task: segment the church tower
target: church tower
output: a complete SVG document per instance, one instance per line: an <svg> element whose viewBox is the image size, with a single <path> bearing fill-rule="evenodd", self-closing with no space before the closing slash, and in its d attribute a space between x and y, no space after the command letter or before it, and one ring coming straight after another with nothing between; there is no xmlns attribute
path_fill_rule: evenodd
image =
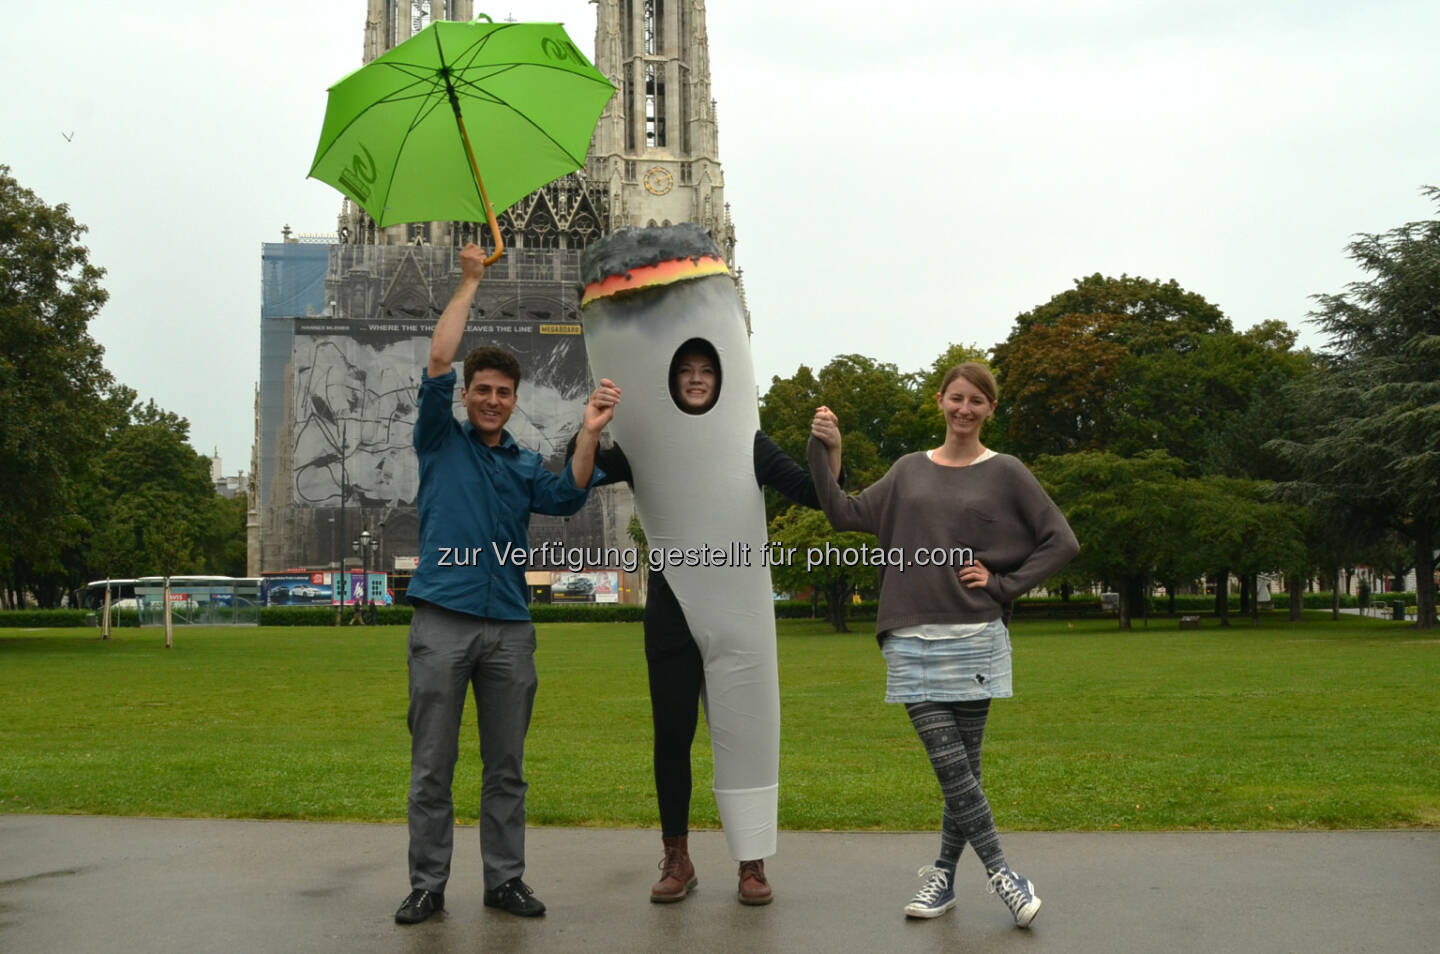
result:
<svg viewBox="0 0 1440 954"><path fill-rule="evenodd" d="M399 43L419 32L435 20L467 21L474 18L473 0L369 0L365 29L364 60L367 64Z"/></svg>
<svg viewBox="0 0 1440 954"><path fill-rule="evenodd" d="M705 0L598 0L594 64L618 88L597 125L588 166L590 180L606 184L613 227L694 222L706 227L733 268L735 235L724 199L724 180L719 159L716 106L711 94Z"/></svg>
<svg viewBox="0 0 1440 954"><path fill-rule="evenodd" d="M583 174L574 173L558 179L496 216L507 248L580 249L611 229L608 201L603 188L588 182ZM435 20L469 21L475 17L473 0L368 0L363 59L366 64L423 29ZM380 229L365 211L347 198L343 202L337 225L340 244L377 245L461 246L470 240L489 245L489 232L483 223L428 222L397 225Z"/></svg>
<svg viewBox="0 0 1440 954"><path fill-rule="evenodd" d="M716 105L711 94L705 0L592 0L597 7L594 64L617 88L597 125L585 172L564 176L497 216L507 247L579 249L617 227L695 222L706 228L734 270L735 232L724 197L723 174L719 159ZM363 59L367 63L438 19L467 20L474 18L474 0L368 0ZM470 223L416 223L379 229L363 210L346 198L336 226L341 244L458 246L473 240L485 243L483 226Z"/></svg>

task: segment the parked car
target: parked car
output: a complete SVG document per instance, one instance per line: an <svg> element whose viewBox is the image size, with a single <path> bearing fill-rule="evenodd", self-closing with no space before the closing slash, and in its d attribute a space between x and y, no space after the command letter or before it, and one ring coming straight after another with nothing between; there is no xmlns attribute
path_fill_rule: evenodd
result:
<svg viewBox="0 0 1440 954"><path fill-rule="evenodd" d="M570 596L588 596L594 594L595 586L593 581L583 576L572 576L559 582L552 587L552 594Z"/></svg>

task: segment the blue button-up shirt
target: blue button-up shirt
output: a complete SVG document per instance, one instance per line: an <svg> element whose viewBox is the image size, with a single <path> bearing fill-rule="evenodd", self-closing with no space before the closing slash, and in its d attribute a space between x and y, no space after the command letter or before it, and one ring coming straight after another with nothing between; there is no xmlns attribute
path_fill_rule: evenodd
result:
<svg viewBox="0 0 1440 954"><path fill-rule="evenodd" d="M453 371L433 378L423 371L413 440L419 460L419 562L406 596L477 617L504 620L529 620L525 576L526 562L501 558L515 549L528 550L529 514L573 515L586 501L589 489L576 487L568 460L561 476L546 470L539 453L519 447L508 432L503 432L501 444L490 448L468 420L458 422L451 410L457 374ZM596 467L591 483L604 476Z"/></svg>

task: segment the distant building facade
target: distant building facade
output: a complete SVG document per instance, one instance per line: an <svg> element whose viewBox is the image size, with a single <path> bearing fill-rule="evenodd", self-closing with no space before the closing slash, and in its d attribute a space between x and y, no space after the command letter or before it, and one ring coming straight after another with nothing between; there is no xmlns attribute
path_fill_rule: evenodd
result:
<svg viewBox="0 0 1440 954"><path fill-rule="evenodd" d="M233 475L225 475L217 447L214 454L209 457L211 479L217 493L224 497L233 499L237 495L248 491L248 484L245 473L241 471Z"/></svg>

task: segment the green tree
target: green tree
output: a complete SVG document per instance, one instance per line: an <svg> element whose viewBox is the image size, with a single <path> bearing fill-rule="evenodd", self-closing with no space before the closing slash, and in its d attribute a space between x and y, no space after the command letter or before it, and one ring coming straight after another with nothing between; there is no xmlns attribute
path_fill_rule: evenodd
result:
<svg viewBox="0 0 1440 954"><path fill-rule="evenodd" d="M1317 296L1318 305L1310 317L1331 337L1327 373L1310 380L1302 392L1310 423L1307 436L1271 444L1296 471L1284 489L1306 503L1371 513L1410 539L1414 547L1419 628L1436 627L1435 547L1440 541L1440 388L1440 218L1409 223L1382 234L1361 234L1349 244L1349 255L1368 276L1338 294ZM1440 206L1440 189L1430 187L1423 193Z"/></svg>
<svg viewBox="0 0 1440 954"><path fill-rule="evenodd" d="M851 594L859 589L872 589L879 584L875 566L859 562L854 566L846 566L844 560L829 557L827 553L857 552L862 548L873 548L878 545L873 535L850 531L836 532L822 512L799 506L791 506L771 520L769 532L774 557L771 568L772 581L782 589L793 590L813 585L824 597L827 617L836 632L848 632L846 614Z"/></svg>
<svg viewBox="0 0 1440 954"><path fill-rule="evenodd" d="M1012 453L1030 461L1044 454L1054 455L1107 448L1113 437L1114 415L1110 405L1115 399L1120 364L1128 352L1123 344L1113 339L1118 317L1105 314L1068 314L1057 317L1053 323L1031 323L995 348L996 364L994 369L1002 396L995 418Z"/></svg>
<svg viewBox="0 0 1440 954"><path fill-rule="evenodd" d="M966 362L976 362L988 366L990 362L987 353L976 344L952 343L932 362L929 369L919 373L918 392L922 398L928 397L932 399L939 389L945 375L950 369ZM937 434L943 430L943 421L937 428Z"/></svg>
<svg viewBox="0 0 1440 954"><path fill-rule="evenodd" d="M1280 498L1302 505L1310 518L1306 534L1307 566L1297 576L1291 589L1291 619L1299 620L1304 580L1314 575L1332 592L1331 619L1339 621L1341 580L1346 568L1361 564L1372 564L1375 557L1384 551L1384 542L1388 539L1393 542L1394 534L1387 530L1383 514L1364 500L1300 491L1294 482L1282 482L1276 486Z"/></svg>
<svg viewBox="0 0 1440 954"><path fill-rule="evenodd" d="M244 504L227 501L216 493L209 475L209 461L188 444L188 421L173 413L159 408L152 402L134 407L126 424L113 430L98 464L88 564L94 576L133 576L217 572L234 567L233 543L244 538Z"/></svg>
<svg viewBox="0 0 1440 954"><path fill-rule="evenodd" d="M1277 435L1273 398L1288 381L1311 366L1307 353L1294 351L1295 336L1277 322L1268 322L1239 335L1215 305L1175 284L1122 276L1118 279L1094 275L1019 318L1009 337L993 349L1002 400L996 417L1006 436L1006 448L1024 459L1083 450L1106 451L1129 457L1146 450L1161 450L1185 462L1187 472L1258 476L1259 455L1246 451Z"/></svg>
<svg viewBox="0 0 1440 954"><path fill-rule="evenodd" d="M1231 476L1247 476L1265 480L1278 480L1284 473L1283 463L1265 447L1270 440L1293 434L1305 426L1305 411L1293 397L1294 384L1318 373L1319 357L1307 349L1296 349L1297 334L1281 321L1267 320L1232 338L1217 337L1216 344L1229 352L1219 361L1229 379L1244 389L1244 402L1236 401L1219 427L1211 428L1205 435L1202 455L1206 471Z"/></svg>
<svg viewBox="0 0 1440 954"><path fill-rule="evenodd" d="M1253 598L1259 574L1275 571L1283 573L1305 565L1307 517L1300 507L1274 502L1271 485L1260 481L1211 475L1186 481L1182 490L1187 518L1182 531L1194 557L1217 582L1217 613L1223 626L1229 626L1228 600L1225 593L1226 584L1232 574L1245 581ZM1258 605L1252 597L1249 606L1253 618L1258 618Z"/></svg>
<svg viewBox="0 0 1440 954"><path fill-rule="evenodd" d="M1025 458L1083 450L1105 450L1128 456L1142 449L1160 447L1174 453L1151 421L1156 411L1167 406L1143 386L1160 382L1168 391L1182 386L1150 373L1140 357L1166 362L1193 354L1207 335L1233 331L1219 308L1171 280L1166 283L1124 275L1114 279L1097 274L1083 278L1039 307L1018 316L1009 338L994 348L997 378L1007 399L997 414L1016 453ZM1137 446L1119 446L1118 442L1130 431L1155 435Z"/></svg>
<svg viewBox="0 0 1440 954"><path fill-rule="evenodd" d="M108 296L99 284L104 271L92 264L80 240L86 229L73 220L66 205L49 206L11 177L9 167L0 165L0 421L0 574L12 605L42 577L61 574L64 544L85 529L77 508L77 487L105 431L104 394L113 381L102 363L103 350L87 329ZM54 586L49 586L42 602L53 605Z"/></svg>
<svg viewBox="0 0 1440 954"><path fill-rule="evenodd" d="M1194 341L1204 334L1230 330L1230 324L1219 308L1197 294L1185 290L1173 280L1162 282L1122 274L1118 279L1095 274L1074 281L1074 287L1057 294L1046 303L1016 317L1016 333L1022 333L1037 325L1053 324L1066 315L1111 315L1133 328L1122 336L1146 351L1154 344L1183 340Z"/></svg>
<svg viewBox="0 0 1440 954"><path fill-rule="evenodd" d="M1187 547L1183 525L1184 481L1181 476L1183 463L1157 450L1131 458L1095 451L1085 451L1059 456L1044 456L1035 462L1034 473L1067 518L1082 547L1071 568L1114 586L1120 595L1120 628L1128 629L1150 583L1165 575L1180 573Z"/></svg>
<svg viewBox="0 0 1440 954"><path fill-rule="evenodd" d="M1121 598L1121 628L1128 628L1150 584L1161 583L1171 592L1206 572L1222 582L1235 573L1254 587L1259 573L1290 572L1305 563L1307 515L1297 507L1274 502L1266 482L1210 475L1198 479L1183 476L1183 463L1161 451L1149 451L1132 458L1090 451L1040 459L1034 471L1066 515L1082 546L1072 568L1115 586ZM1223 584L1216 596L1221 617L1227 626Z"/></svg>
<svg viewBox="0 0 1440 954"><path fill-rule="evenodd" d="M198 541L199 550L203 555L203 572L236 577L247 577L248 561L248 494L241 492L229 499L217 493L213 494L205 508Z"/></svg>
<svg viewBox="0 0 1440 954"><path fill-rule="evenodd" d="M852 484L863 487L879 479L897 458L925 446L934 421L939 417L932 400L920 398L917 376L901 373L896 366L859 355L839 355L816 374L803 365L789 378L775 377L760 404L761 428L795 459L803 461L816 406L827 405L837 414L842 432L846 470ZM780 498L772 497L770 515L778 512Z"/></svg>

